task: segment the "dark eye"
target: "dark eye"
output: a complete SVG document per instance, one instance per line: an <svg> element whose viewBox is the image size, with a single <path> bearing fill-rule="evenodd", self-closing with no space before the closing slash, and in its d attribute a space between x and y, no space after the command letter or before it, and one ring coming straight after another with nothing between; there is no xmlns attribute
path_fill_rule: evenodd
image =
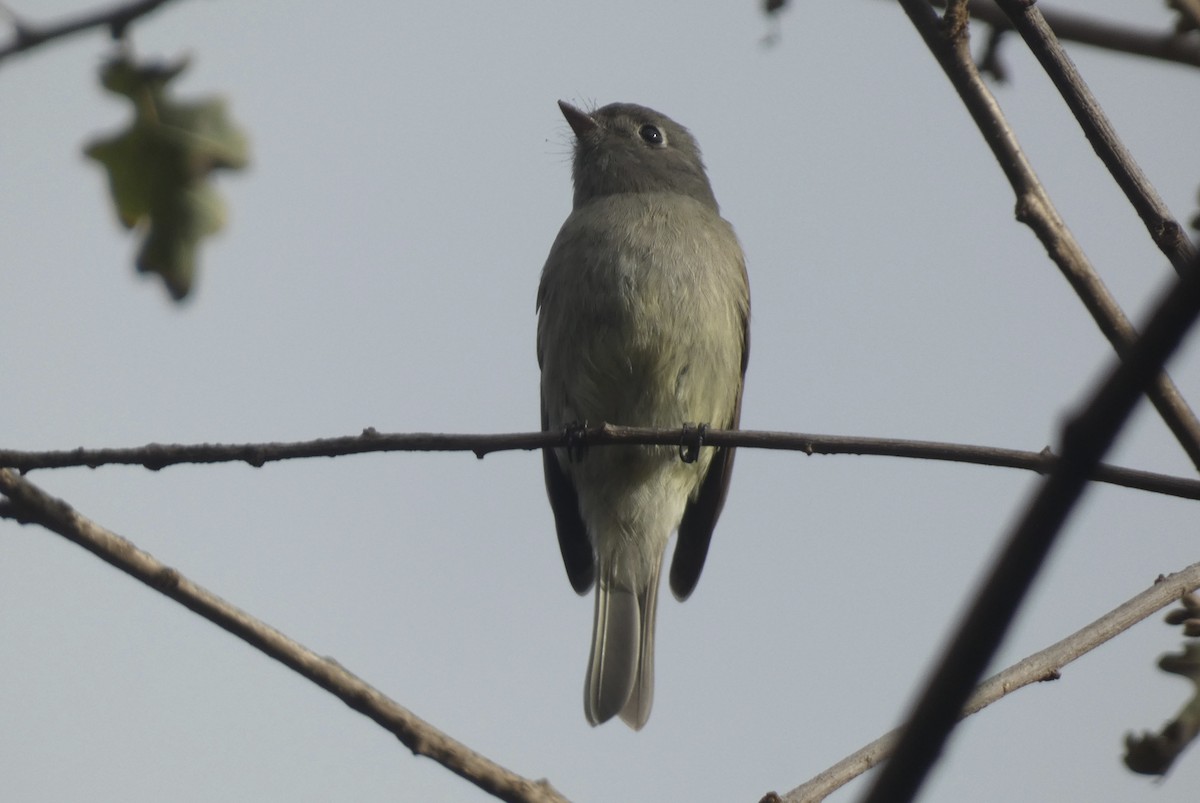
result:
<svg viewBox="0 0 1200 803"><path fill-rule="evenodd" d="M640 127L638 133L641 139L648 144L656 147L664 145L666 141L662 131L656 126L649 124L645 124Z"/></svg>

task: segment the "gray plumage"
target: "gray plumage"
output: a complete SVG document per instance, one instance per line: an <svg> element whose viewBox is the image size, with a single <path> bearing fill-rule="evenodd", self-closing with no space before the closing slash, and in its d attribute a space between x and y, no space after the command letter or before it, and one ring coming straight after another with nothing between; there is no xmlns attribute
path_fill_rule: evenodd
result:
<svg viewBox="0 0 1200 803"><path fill-rule="evenodd" d="M572 425L602 423L671 428L689 423L729 429L737 426L748 347L749 292L742 251L730 224L721 218L695 141L686 129L656 111L632 104L611 104L588 114L562 101L559 106L575 134L573 208L551 248L538 289L538 355L541 372L542 429L556 431ZM618 715L635 730L647 722L653 698L653 646L658 587L665 548L671 532L679 528L670 581L675 596L684 600L696 586L728 487L734 450L703 447L694 463L682 461L677 447L605 447L570 454L564 449L544 452L545 478L566 571L575 590L582 594L596 583L593 645L585 685L585 714L593 726Z"/></svg>

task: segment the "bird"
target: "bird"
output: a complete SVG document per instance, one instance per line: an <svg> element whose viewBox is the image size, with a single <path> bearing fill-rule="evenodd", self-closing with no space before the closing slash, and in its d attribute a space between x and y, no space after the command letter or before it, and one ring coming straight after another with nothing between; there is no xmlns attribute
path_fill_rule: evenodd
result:
<svg viewBox="0 0 1200 803"><path fill-rule="evenodd" d="M698 447L632 445L544 449L545 483L565 569L574 590L582 596L595 586L593 637L584 688L584 711L593 727L617 716L636 731L646 725L653 702L655 617L663 558L671 533L678 531L669 585L680 602L695 590L730 483L735 449L702 445L704 428L737 428L749 348L750 295L743 251L731 224L721 216L696 140L685 127L653 109L630 103L614 103L587 112L560 100L561 111L573 134L573 207L555 238L542 271L537 297L537 335L542 431L579 432L598 423L659 428L695 427Z"/></svg>

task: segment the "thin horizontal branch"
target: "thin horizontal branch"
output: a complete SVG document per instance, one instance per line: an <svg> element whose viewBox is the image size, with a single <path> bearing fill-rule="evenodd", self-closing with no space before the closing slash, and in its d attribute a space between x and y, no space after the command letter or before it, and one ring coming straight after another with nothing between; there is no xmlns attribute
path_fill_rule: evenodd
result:
<svg viewBox="0 0 1200 803"><path fill-rule="evenodd" d="M42 451L0 450L0 465L24 472L31 470L112 465L140 465L155 471L172 465L241 462L257 467L275 461L319 457L335 457L367 453L409 451L470 451L480 458L493 452L552 448L569 445L565 432L536 432L497 434L380 433L369 428L360 435L291 442L228 444L151 444L139 447ZM935 460L1022 469L1044 474L1052 470L1059 458L1047 448L1039 452L927 441L823 435L785 432L711 429L704 433L704 443L713 446L799 451L809 455L849 454ZM1093 475L1094 480L1138 490L1191 499L1200 499L1200 480L1101 464ZM647 444L678 445L696 437L695 430L638 428L603 424L583 429L581 437L586 446Z"/></svg>
<svg viewBox="0 0 1200 803"><path fill-rule="evenodd" d="M1091 15L1043 6L1042 14L1060 39L1118 52L1200 67L1200 37L1169 30L1138 29L1126 24L1107 21ZM1001 30L1012 30L1012 23L994 0L971 0L968 7L970 16ZM932 0L935 6L945 8L947 0Z"/></svg>
<svg viewBox="0 0 1200 803"><path fill-rule="evenodd" d="M564 803L565 799L545 781L534 781L521 777L463 745L399 705L331 659L319 655L195 583L120 536L77 513L66 502L49 495L10 470L0 468L0 492L7 496L24 521L33 521L79 545L110 564L184 606L300 674L388 730L416 754L428 757L499 799L519 803Z"/></svg>
<svg viewBox="0 0 1200 803"><path fill-rule="evenodd" d="M1200 587L1200 563L1196 563L1176 573L1160 578L1148 589L1073 634L1001 671L979 685L961 713L960 719L974 714L1010 693L1036 682L1058 679L1060 669L1160 610ZM788 803L815 803L889 757L901 730L896 728L843 759L782 797Z"/></svg>
<svg viewBox="0 0 1200 803"><path fill-rule="evenodd" d="M11 41L0 47L0 62L9 57L32 49L55 40L100 27L107 27L114 38L120 38L128 26L134 21L158 9L171 0L139 0L132 2L86 12L52 24L34 25L10 14L15 35Z"/></svg>

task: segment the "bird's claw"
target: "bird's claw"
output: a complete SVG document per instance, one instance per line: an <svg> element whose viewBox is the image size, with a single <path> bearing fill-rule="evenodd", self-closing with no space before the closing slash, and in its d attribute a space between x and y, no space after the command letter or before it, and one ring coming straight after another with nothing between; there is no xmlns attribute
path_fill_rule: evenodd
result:
<svg viewBox="0 0 1200 803"><path fill-rule="evenodd" d="M698 459L705 435L708 429L708 424L698 424L684 423L683 430L679 447L679 457L685 463L695 463Z"/></svg>
<svg viewBox="0 0 1200 803"><path fill-rule="evenodd" d="M586 422L576 421L564 425L564 436L566 440L566 451L569 462L577 462L582 460L587 451L586 434Z"/></svg>

